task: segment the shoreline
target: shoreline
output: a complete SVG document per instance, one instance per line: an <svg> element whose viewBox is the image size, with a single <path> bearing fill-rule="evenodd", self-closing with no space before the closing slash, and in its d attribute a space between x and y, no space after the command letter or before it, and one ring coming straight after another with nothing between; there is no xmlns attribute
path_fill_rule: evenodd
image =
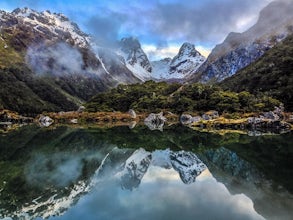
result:
<svg viewBox="0 0 293 220"><path fill-rule="evenodd" d="M52 125L77 125L75 126L89 125L89 127L104 127L125 126L134 127L138 124L142 124L149 115L149 113L133 113L136 114L117 112L79 112L75 111L67 112L50 112L41 114L34 118L24 117L15 112L7 110L2 110L0 113L0 133L7 133L1 131L4 126L3 131L5 130L9 132L27 124L38 124L42 127L48 127ZM165 118L164 121L158 123L173 124L180 123L194 130L199 130L203 131L220 133L233 132L248 133L245 131L270 130L279 133L293 130L293 124L292 113L284 113L282 120L274 120L262 118L260 122L256 120L260 120L257 113L250 113L242 114L238 113L237 119L227 118L227 114L220 115L215 118L204 119L200 117L200 119L195 121L190 120L200 116L193 116L186 114L179 115L168 112L164 112L163 117ZM185 116L191 117L187 122L182 120L182 116L187 117ZM45 121L41 121L42 116ZM2 120L6 118L7 120Z"/></svg>

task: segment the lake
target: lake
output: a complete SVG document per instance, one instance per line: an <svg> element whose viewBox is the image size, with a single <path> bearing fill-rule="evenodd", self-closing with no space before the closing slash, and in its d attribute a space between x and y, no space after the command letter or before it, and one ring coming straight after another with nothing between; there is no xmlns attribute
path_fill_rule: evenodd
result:
<svg viewBox="0 0 293 220"><path fill-rule="evenodd" d="M0 135L0 219L60 219L65 220L84 219L119 219L123 220L140 219L258 219L292 219L293 213L293 164L293 133L276 135L258 135L252 136L240 133L217 133L196 131L180 125L164 127L163 131L151 130L144 126L129 127L125 126L85 127L73 127L65 126L42 128L33 125L22 127L15 131Z"/></svg>

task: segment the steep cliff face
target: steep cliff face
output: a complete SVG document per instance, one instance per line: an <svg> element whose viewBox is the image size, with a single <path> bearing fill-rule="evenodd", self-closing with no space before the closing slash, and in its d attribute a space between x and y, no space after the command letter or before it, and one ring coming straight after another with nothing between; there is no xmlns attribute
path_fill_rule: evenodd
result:
<svg viewBox="0 0 293 220"><path fill-rule="evenodd" d="M205 63L197 70L193 72L192 76L186 80L194 82L197 81L205 82L212 81L220 81L234 74L259 58L268 50L284 39L289 34L293 32L293 16L292 12L293 8L293 2L285 0L283 1L276 1L271 3L261 11L258 21L253 27L242 33L230 33L224 41L224 42L216 46L212 51Z"/></svg>

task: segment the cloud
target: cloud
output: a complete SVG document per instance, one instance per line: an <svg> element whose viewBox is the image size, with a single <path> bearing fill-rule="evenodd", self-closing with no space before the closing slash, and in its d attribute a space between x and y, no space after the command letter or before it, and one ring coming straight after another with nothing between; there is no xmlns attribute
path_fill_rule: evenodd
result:
<svg viewBox="0 0 293 220"><path fill-rule="evenodd" d="M95 0L83 2L74 0L70 1L58 1L54 0L50 1L41 0L35 1L31 0L17 1L16 0L8 1L4 0L2 4L18 7L28 6L40 10L48 9L54 12L61 12L68 16L81 27L84 31L89 33L95 37L99 45L104 46L113 46L121 37L133 36L138 38L142 44L155 44L159 53L161 47L168 47L168 45L181 44L187 41L207 48L211 48L222 41L227 36L229 32L241 32L248 28L256 21L259 11L272 0L245 0L241 1L229 0L203 0L199 1L177 0L152 0L142 3L136 0L104 1Z"/></svg>
<svg viewBox="0 0 293 220"><path fill-rule="evenodd" d="M95 16L90 17L89 20L86 21L85 25L89 30L92 36L95 38L99 45L108 46L113 46L116 42L119 37L119 32L121 27L125 21L125 15L109 12L107 15L103 14Z"/></svg>
<svg viewBox="0 0 293 220"><path fill-rule="evenodd" d="M150 60L157 60L168 57L171 58L173 58L179 51L181 45L172 45L163 47L159 47L155 45L149 44L151 45L142 45L142 48L147 55Z"/></svg>
<svg viewBox="0 0 293 220"><path fill-rule="evenodd" d="M77 49L70 46L64 43L58 43L53 45L49 46L42 44L35 46L30 47L27 52L26 57L27 62L34 71L38 74L50 74L58 76L65 74L70 74L74 73L79 74L83 73L85 64L84 64L81 53Z"/></svg>
<svg viewBox="0 0 293 220"><path fill-rule="evenodd" d="M157 219L247 219L265 219L254 210L252 201L243 194L231 195L227 189L223 184L218 182L212 177L208 177L189 185L184 185L179 178L178 174L171 178L174 174L174 170L168 170L152 167L152 169L160 169L160 174L166 175L150 176L148 180L144 181L148 174L146 174L138 189L132 191L122 190L115 180L112 179L104 181L100 181L93 190L91 194L81 200L76 207L70 210L65 214L63 219L78 219L82 218L91 219Z"/></svg>
<svg viewBox="0 0 293 220"><path fill-rule="evenodd" d="M168 41L190 41L194 43L198 41L207 41L218 42L224 38L230 31L242 31L255 20L261 8L267 4L267 0L247 0L243 1L225 0L221 1L217 0L209 0L202 2L195 2L184 1L169 3L161 3L157 1L150 6L145 8L140 5L134 4L131 1L127 9L123 8L119 10L108 8L105 16L101 16L102 13L99 10L98 14L91 17L88 23L88 27L91 31L107 38L117 39L118 34L126 34L140 37L154 41L159 44ZM105 11L104 7L99 9Z"/></svg>
<svg viewBox="0 0 293 220"><path fill-rule="evenodd" d="M156 45L158 54L162 48L167 47L171 44L181 44L186 41L209 48L211 48L216 44L224 40L228 33L233 31L242 32L253 24L256 20L259 12L270 0L246 0L242 1L226 0L206 0L204 1L151 1L145 6L139 4L135 1L131 1L127 4L119 3L115 6L105 5L97 8L97 12L91 16L85 25L89 32L93 34L101 44L114 42L124 36L136 36L144 45L152 44ZM157 56L154 51L150 56Z"/></svg>

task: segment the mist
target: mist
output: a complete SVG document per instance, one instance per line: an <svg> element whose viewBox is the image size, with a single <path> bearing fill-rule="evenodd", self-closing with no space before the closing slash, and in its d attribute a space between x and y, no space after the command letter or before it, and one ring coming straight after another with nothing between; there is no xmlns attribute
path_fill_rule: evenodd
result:
<svg viewBox="0 0 293 220"><path fill-rule="evenodd" d="M44 44L36 45L30 47L27 51L26 57L26 61L34 72L40 75L49 74L49 75L60 76L68 74L83 74L85 66L81 53L77 49L70 46L64 43L57 43L49 46Z"/></svg>

